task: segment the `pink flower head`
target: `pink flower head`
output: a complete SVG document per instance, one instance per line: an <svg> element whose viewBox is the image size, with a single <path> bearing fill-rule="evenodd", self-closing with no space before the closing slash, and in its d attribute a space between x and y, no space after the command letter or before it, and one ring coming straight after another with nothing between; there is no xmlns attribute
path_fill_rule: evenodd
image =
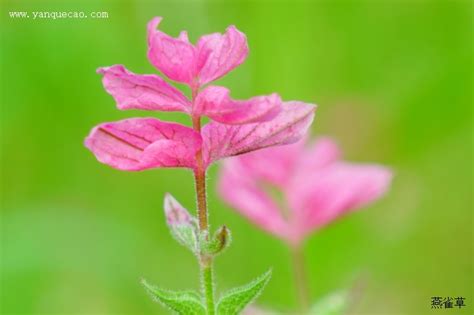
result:
<svg viewBox="0 0 474 315"><path fill-rule="evenodd" d="M151 63L170 79L188 84L192 90L192 100L188 99L182 92L157 75L139 75L131 72L121 65L99 68L97 72L103 75L103 84L107 92L113 96L120 110L137 109L153 111L176 111L186 113L199 121L202 116L209 116L212 121L203 127L202 131L176 124L164 122L153 118L137 118L102 124L94 128L87 138L85 144L96 156L99 161L121 170L135 171L159 167L183 167L195 169L197 165L196 154L202 154L204 167L219 159L252 151L271 146L293 143L301 138L313 120L315 105L298 102L283 102L277 94L253 97L247 100L235 100L230 97L230 92L227 88L216 86L201 87L206 84L224 75L243 62L249 52L245 36L233 26L229 27L225 34L212 34L201 37L196 45L190 44L185 31L178 38L174 38L156 29L162 18L157 17L148 23L148 57Z"/></svg>
<svg viewBox="0 0 474 315"><path fill-rule="evenodd" d="M267 149L230 159L225 162L220 177L219 189L221 195L226 201L259 227L283 239L292 245L298 245L311 232L326 225L342 215L366 205L384 195L388 188L392 177L391 171L384 167L372 164L355 164L341 161L339 149L331 139L321 138L309 147L305 147L303 140L291 145Z"/></svg>
<svg viewBox="0 0 474 315"><path fill-rule="evenodd" d="M148 58L155 67L170 79L187 84L191 87L194 100L190 101L182 92L157 75L141 75L133 73L121 65L99 68L97 72L103 75L103 84L107 92L113 96L120 110L135 109L157 111L174 111L183 112L194 117L207 116L216 121L227 124L242 124L272 120L281 110L282 102L277 94L255 97L245 101L233 100L230 96L230 91L224 87L210 86L201 91L202 86L224 75L242 63L248 54L248 48L245 35L231 25L223 35L218 33L202 36L196 46L189 43L186 32L182 32L178 38L174 38L156 29L162 18L156 16L148 25Z"/></svg>
<svg viewBox="0 0 474 315"><path fill-rule="evenodd" d="M248 54L248 48L246 36L234 26L229 26L224 34L215 33L203 36L198 40L196 45L190 44L186 31L181 32L178 38L174 38L164 33L157 29L162 19L161 17L155 17L148 23L148 57L151 63L160 71L172 80L188 84L188 85L198 87L215 80L221 77L232 70L236 67L244 62Z"/></svg>

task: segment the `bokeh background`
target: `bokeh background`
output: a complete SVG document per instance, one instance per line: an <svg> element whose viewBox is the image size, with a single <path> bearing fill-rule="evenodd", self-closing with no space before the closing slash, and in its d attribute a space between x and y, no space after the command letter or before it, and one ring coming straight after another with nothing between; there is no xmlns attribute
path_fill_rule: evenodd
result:
<svg viewBox="0 0 474 315"><path fill-rule="evenodd" d="M152 116L190 124L184 115L115 110L113 99L103 90L96 67L121 63L136 73L156 73L146 58L145 24L154 16L164 16L161 29L173 35L187 28L193 41L203 34L224 30L232 23L248 35L251 55L243 65L216 83L228 86L237 99L277 91L285 100L296 99L320 104L311 135L331 135L343 146L347 160L378 162L392 167L397 173L390 193L381 201L333 224L312 236L305 245L312 299L317 299L333 291L358 286L358 301L349 309L351 314L431 314L431 296L465 297L468 306L461 310L436 310L437 314L473 313L472 130L472 3L467 1L357 1L284 2L252 1L244 2L176 1L2 1L1 24L1 179L1 314L166 314L165 310L150 300L138 282L142 276L159 285L175 289L198 288L198 267L192 254L172 240L165 225L162 204L164 192L170 192L189 209L194 209L192 173L181 169L156 170L134 173L121 172L98 163L90 152L83 147L83 139L95 124L135 116ZM213 227L226 223L234 233L233 246L217 260L218 291L244 283L273 266L274 276L257 304L291 313L296 306L289 254L281 242L255 228L224 204L215 191L219 167L214 165L209 174L209 202ZM109 19L44 20L10 19L8 11L108 11Z"/></svg>

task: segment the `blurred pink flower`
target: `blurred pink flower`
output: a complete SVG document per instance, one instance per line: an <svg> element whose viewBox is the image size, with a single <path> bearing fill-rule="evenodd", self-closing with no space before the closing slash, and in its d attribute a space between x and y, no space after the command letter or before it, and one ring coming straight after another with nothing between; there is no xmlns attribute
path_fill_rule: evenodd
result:
<svg viewBox="0 0 474 315"><path fill-rule="evenodd" d="M340 160L340 152L335 142L327 138L321 138L306 148L303 140L291 145L267 149L230 159L225 162L220 177L219 192L226 201L256 225L288 242L291 246L297 246L313 231L326 225L338 217L368 204L384 195L391 181L392 173L388 168L373 164L352 164Z"/></svg>
<svg viewBox="0 0 474 315"><path fill-rule="evenodd" d="M136 118L102 124L94 128L86 139L85 144L96 156L99 161L121 170L135 171L159 167L183 167L195 169L197 165L196 154L202 152L204 167L219 159L252 151L271 146L293 143L302 137L313 120L315 105L298 102L283 102L277 94L256 97L243 101L231 99L229 90L223 87L209 86L201 89L203 85L223 76L244 61L248 53L246 37L231 25L223 35L218 33L202 36L196 46L189 43L186 32L182 32L178 38L173 38L156 29L162 18L157 16L148 25L148 58L153 65L170 79L188 84L192 90L193 99L189 100L182 92L157 75L140 75L130 72L121 65L99 68L98 72L103 75L103 84L107 92L112 95L120 110L135 109L158 111L177 111L186 113L198 122L202 116L207 116L214 120L201 128L193 129L177 124L164 122L153 118Z"/></svg>

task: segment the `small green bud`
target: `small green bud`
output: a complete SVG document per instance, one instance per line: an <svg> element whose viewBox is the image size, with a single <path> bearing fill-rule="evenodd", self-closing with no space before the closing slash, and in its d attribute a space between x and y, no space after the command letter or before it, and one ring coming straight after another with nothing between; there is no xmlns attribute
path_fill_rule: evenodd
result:
<svg viewBox="0 0 474 315"><path fill-rule="evenodd" d="M231 241L231 233L229 229L224 225L217 230L210 239L207 232L202 233L200 238L201 252L208 255L216 255L220 253L230 245Z"/></svg>

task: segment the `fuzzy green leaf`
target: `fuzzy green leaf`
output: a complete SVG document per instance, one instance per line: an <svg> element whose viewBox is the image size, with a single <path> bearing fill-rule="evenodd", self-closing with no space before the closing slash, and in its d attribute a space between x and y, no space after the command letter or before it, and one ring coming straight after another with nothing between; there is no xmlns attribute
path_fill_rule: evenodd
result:
<svg viewBox="0 0 474 315"><path fill-rule="evenodd" d="M233 289L223 295L218 303L217 308L217 315L233 315L237 314L241 311L249 304L258 297L259 294L261 293L271 277L271 270L267 271L267 272L246 285L239 287Z"/></svg>
<svg viewBox="0 0 474 315"><path fill-rule="evenodd" d="M199 296L196 292L190 291L172 291L164 289L159 288L155 286L149 284L144 280L142 280L142 283L146 289L153 299L172 311L177 314L184 315L205 315L206 313L205 307L203 305Z"/></svg>
<svg viewBox="0 0 474 315"><path fill-rule="evenodd" d="M181 244L190 249L193 253L198 254L198 233L197 220L173 197L169 194L166 194L164 201L164 208L168 226L173 237Z"/></svg>
<svg viewBox="0 0 474 315"><path fill-rule="evenodd" d="M344 291L336 292L328 295L324 297L315 304L313 306L311 309L310 314L319 315L341 315L345 312L348 302L348 294Z"/></svg>

